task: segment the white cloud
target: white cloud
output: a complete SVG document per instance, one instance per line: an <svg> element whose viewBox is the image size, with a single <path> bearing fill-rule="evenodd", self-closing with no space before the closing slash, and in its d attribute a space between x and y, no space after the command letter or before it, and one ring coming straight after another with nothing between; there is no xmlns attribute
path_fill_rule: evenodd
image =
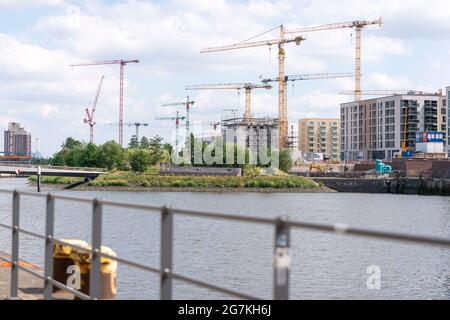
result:
<svg viewBox="0 0 450 320"><path fill-rule="evenodd" d="M389 75L381 73L371 73L367 78L367 82L368 88L372 89L389 90L406 90L410 89L412 90L416 89L408 78L404 77L393 77Z"/></svg>
<svg viewBox="0 0 450 320"><path fill-rule="evenodd" d="M450 2L438 0L381 0L377 1L367 0L345 0L339 1L315 0L310 2L302 11L302 16L313 17L317 23L322 23L322 21L329 21L331 16L334 22L345 21L350 21L362 19L376 19L381 16L385 22L383 29L383 33L392 37L413 38L421 38L426 39L433 37L447 38L450 30L450 23L448 16L450 9Z"/></svg>
<svg viewBox="0 0 450 320"><path fill-rule="evenodd" d="M444 1L358 0L331 1L255 0L243 1L175 0L160 2L129 0L113 4L106 0L74 1L56 0L0 1L0 8L12 9L26 5L60 6L60 10L54 10L29 22L34 27L18 34L0 34L0 107L3 112L0 125L7 120L20 120L40 137L46 153L50 153L58 146L44 140L62 140L68 135L87 139L88 128L82 125L84 108L93 97L101 74L106 76L96 116L99 123L117 122L118 88L118 66L108 66L70 69L67 65L77 62L123 58L140 59L140 64L126 67L125 98L125 121L144 121L152 124L142 132L149 135L171 133L173 122L155 122L154 117L174 115L175 108L161 108L162 103L177 101L188 94L197 102L191 113L192 121L218 121L223 109L240 107L242 114L244 106L244 93L238 98L236 91L220 92L216 91L184 92L185 85L201 83L258 82L260 77L278 76L277 47L263 47L210 54L199 54L201 48L238 42L283 23L288 27L316 25L333 22L383 17L386 22L384 28L370 27L363 31L363 86L368 89L422 88L441 85L450 69L446 49L436 49L450 30L448 15L450 2ZM353 72L354 66L355 45L351 29L307 34L307 40L298 47L292 44L286 45L286 73ZM336 93L341 90L353 90L354 82L352 78L329 81L320 86L314 83L303 86L301 92L290 90L288 101L290 119L307 116L337 116L339 104L349 98ZM252 109L256 114L276 116L278 100L276 87L272 91L256 90L252 96ZM95 139L100 142L117 136L117 128L97 125ZM261 38L277 38L276 31ZM126 135L131 134L133 130L126 127Z"/></svg>
<svg viewBox="0 0 450 320"><path fill-rule="evenodd" d="M62 0L0 0L0 8L10 9L11 8L21 8L37 6L57 6L61 5L66 1Z"/></svg>

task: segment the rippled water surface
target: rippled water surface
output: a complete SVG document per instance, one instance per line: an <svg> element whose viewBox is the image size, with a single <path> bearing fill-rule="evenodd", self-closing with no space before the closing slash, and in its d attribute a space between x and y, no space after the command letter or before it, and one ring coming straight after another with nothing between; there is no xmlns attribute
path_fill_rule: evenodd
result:
<svg viewBox="0 0 450 320"><path fill-rule="evenodd" d="M292 233L293 263L291 277L291 298L296 299L450 299L450 250L314 232L296 229ZM339 194L322 194L192 193L51 191L77 196L117 200L135 203L162 205L227 213L269 217L287 215L290 219L322 223L345 223L360 227L446 237L450 238L450 198L389 195ZM273 228L266 226L176 216L174 238L174 266L175 272L265 298L271 298L272 274ZM160 218L158 213L106 207L104 213L103 242L122 256L155 267L159 267ZM60 238L75 238L90 241L90 206L83 204L58 200L56 207L56 236ZM119 264L118 297L128 299L157 299L159 292L159 277ZM21 227L36 232L44 232L45 200L23 196L21 204ZM205 299L228 298L220 294L175 281L174 286L174 297L178 299ZM21 259L42 264L43 242L21 234ZM369 290L366 284L368 278L367 267L377 265L381 269L382 285L381 290ZM11 195L0 194L0 223L10 223ZM0 189L35 190L20 179L0 179ZM10 233L0 228L0 250L10 252Z"/></svg>

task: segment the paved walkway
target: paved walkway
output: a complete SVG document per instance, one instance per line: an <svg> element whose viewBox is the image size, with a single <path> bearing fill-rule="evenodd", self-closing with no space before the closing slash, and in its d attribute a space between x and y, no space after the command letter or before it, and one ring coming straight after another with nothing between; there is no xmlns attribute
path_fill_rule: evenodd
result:
<svg viewBox="0 0 450 320"><path fill-rule="evenodd" d="M19 298L26 300L33 300L42 299L43 287L43 280L40 279L30 274L20 270L19 273ZM10 293L10 281L11 269L10 264L3 260L1 257L9 258L9 255L2 252L0 252L0 300L8 298ZM38 267L21 261L21 264L38 272L42 272L42 270Z"/></svg>

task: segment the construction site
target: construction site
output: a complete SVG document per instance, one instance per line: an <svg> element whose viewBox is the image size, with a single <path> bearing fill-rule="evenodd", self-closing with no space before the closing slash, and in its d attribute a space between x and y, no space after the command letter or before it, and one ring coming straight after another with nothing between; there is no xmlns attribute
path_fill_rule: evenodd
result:
<svg viewBox="0 0 450 320"><path fill-rule="evenodd" d="M245 107L243 113L237 108L223 110L232 113L202 122L202 136L194 137L211 142L215 141L219 131L224 141L248 148L255 157L263 150L290 150L295 165L309 171L313 168L322 172L347 170L354 164L369 163L374 164L375 160L390 161L394 159L446 159L449 153L448 142L450 124L448 96L449 88L446 95L441 91L428 93L415 90L363 90L361 86L363 54L362 34L366 28L376 26L383 27L382 18L375 20L362 20L291 29L281 25L242 42L229 45L204 48L200 54L208 54L264 47L277 46L278 74L274 77L260 77L261 83L211 83L185 86L185 91L235 91L239 95L244 91ZM285 45L307 45L307 35L313 37L316 32L337 32L343 29L350 29L354 34L354 71L305 74L287 74ZM338 93L354 97L351 101L336 107L336 118L315 118L293 119L289 117L288 96L288 84L300 81L313 81L339 79L350 78L354 80L354 89ZM175 108L171 116L154 117L158 121L171 121L174 125L174 137L172 144L175 150L181 151L193 133L192 123L197 117L190 113L202 107L188 96L172 103L160 104L166 108ZM128 64L138 64L139 60L119 59L72 64L72 68L118 65L120 74L118 122L105 124L118 129L117 143L124 147L124 127L135 128L134 140L139 141L141 128L151 126L151 121L124 121L124 89L125 69ZM275 85L278 89L278 105L273 107L273 115L264 115L252 106L252 95L254 91L271 91ZM89 127L89 143L94 143L95 114L106 77L101 76L93 99L85 109L84 123ZM416 142L416 136L427 133L443 134L443 141L433 141L433 148ZM215 128L213 133L204 137L203 125ZM256 40L276 31L279 35L273 39ZM20 153L8 156L23 157ZM375 96L369 99L362 99L366 96ZM185 135L180 131L185 128Z"/></svg>

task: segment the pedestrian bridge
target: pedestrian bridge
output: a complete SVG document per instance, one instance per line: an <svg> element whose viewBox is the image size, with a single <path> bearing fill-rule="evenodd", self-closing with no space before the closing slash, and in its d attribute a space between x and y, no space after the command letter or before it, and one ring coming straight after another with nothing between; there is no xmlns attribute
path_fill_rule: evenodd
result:
<svg viewBox="0 0 450 320"><path fill-rule="evenodd" d="M40 174L42 176L69 177L77 177L89 179L94 179L103 174L105 174L105 172L99 169L79 168L57 167L52 167L42 166ZM19 176L27 176L38 175L38 166L10 165L0 165L0 174L9 174Z"/></svg>

